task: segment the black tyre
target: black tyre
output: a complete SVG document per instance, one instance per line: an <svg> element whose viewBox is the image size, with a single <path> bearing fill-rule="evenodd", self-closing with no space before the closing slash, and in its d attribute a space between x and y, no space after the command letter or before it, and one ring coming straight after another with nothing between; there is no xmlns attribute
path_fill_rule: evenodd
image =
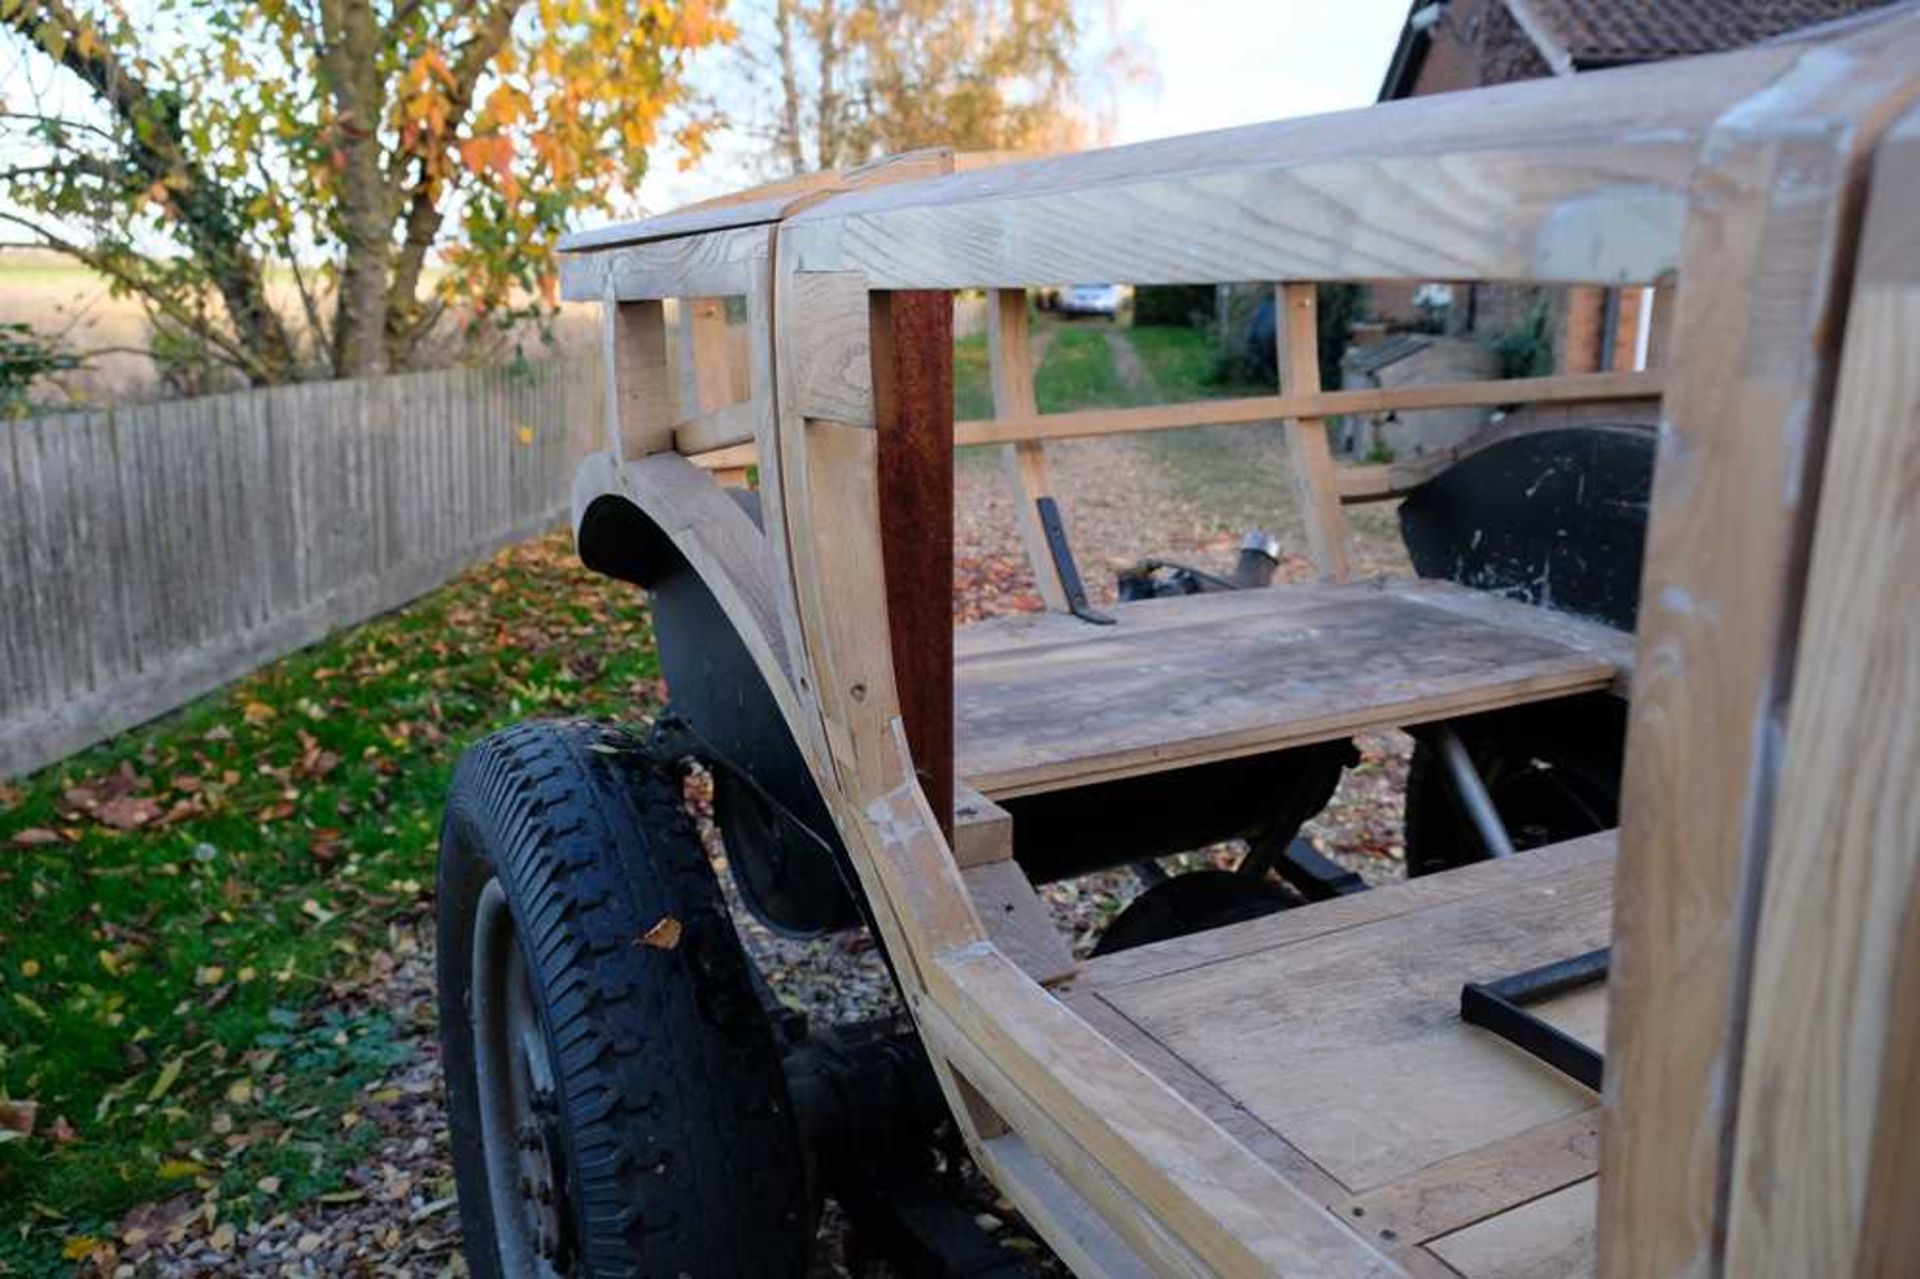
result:
<svg viewBox="0 0 1920 1279"><path fill-rule="evenodd" d="M1625 726L1625 704L1605 693L1482 714L1453 722L1517 850L1526 850L1617 827ZM1439 748L1417 731L1408 778L1405 813L1405 843L1408 874L1418 876L1487 859L1487 846L1461 801Z"/></svg>
<svg viewBox="0 0 1920 1279"><path fill-rule="evenodd" d="M438 978L453 1152L468 1266L475 1276L779 1276L805 1273L811 1227L801 1155L776 1043L710 868L682 806L678 780L626 732L586 724L530 723L500 732L469 749L456 769L442 831L438 905Z"/></svg>

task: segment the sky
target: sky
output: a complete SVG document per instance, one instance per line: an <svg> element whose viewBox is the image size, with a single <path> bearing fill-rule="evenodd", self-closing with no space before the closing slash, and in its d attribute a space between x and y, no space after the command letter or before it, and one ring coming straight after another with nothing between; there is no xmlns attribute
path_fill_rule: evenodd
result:
<svg viewBox="0 0 1920 1279"><path fill-rule="evenodd" d="M1118 93L1115 143L1126 143L1362 106L1374 101L1409 7L1408 0L1115 0L1116 26L1152 66L1154 83L1127 87ZM667 156L657 160L640 194L642 203L654 212L752 184L757 176L722 151L695 170L682 174ZM735 0L744 7L764 0Z"/></svg>

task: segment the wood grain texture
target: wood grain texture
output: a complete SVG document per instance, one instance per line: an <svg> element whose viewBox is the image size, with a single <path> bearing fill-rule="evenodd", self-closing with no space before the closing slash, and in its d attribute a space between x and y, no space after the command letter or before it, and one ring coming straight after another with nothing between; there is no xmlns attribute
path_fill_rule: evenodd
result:
<svg viewBox="0 0 1920 1279"><path fill-rule="evenodd" d="M1312 555L1323 580L1339 582L1351 578L1350 535L1340 496L1324 418L1292 415L1286 421L1286 440L1290 471ZM1282 372L1281 391L1297 395L1318 393L1321 389L1317 327L1317 285L1294 283L1275 287L1277 362Z"/></svg>
<svg viewBox="0 0 1920 1279"><path fill-rule="evenodd" d="M865 281L855 273L812 273L789 276L784 283L790 297L781 301L796 314L809 316L809 323L785 332L782 355L788 375L782 391L791 410L804 419L827 420L849 425L870 426L874 424L871 338Z"/></svg>
<svg viewBox="0 0 1920 1279"><path fill-rule="evenodd" d="M1620 881L1601 1182L1601 1273L1617 1278L1714 1273L1722 1247L1751 933L1761 896L1814 500L1832 401L1847 280L1839 272L1859 227L1861 163L1920 62L1920 23L1904 20L1857 27L1841 41L1805 52L1760 95L1728 112L1709 136L1693 186L1661 450L1655 466L1620 820Z"/></svg>
<svg viewBox="0 0 1920 1279"><path fill-rule="evenodd" d="M726 299L718 297L696 297L683 302L693 396L691 403L696 413L705 414L719 409L735 399L733 392L734 379L732 367L734 347L726 320Z"/></svg>
<svg viewBox="0 0 1920 1279"><path fill-rule="evenodd" d="M1399 1268L1282 1175L1271 1169L992 950L951 953L934 970L936 1044L963 1040L974 1062L985 1062L1089 1154L1098 1168L1138 1198L1153 1222L1217 1274L1385 1275L1399 1273ZM986 1090L997 1106L1002 1095Z"/></svg>
<svg viewBox="0 0 1920 1279"><path fill-rule="evenodd" d="M1704 131L1729 105L1764 87L1796 52L1772 47L1680 66L1640 67L1480 91L1467 103L1435 98L1065 157L836 198L789 221L799 270L863 269L876 287L1021 287L1038 280L1071 279L1156 283L1413 278L1650 282L1677 265L1686 188Z"/></svg>
<svg viewBox="0 0 1920 1279"><path fill-rule="evenodd" d="M928 802L950 842L954 789L953 650L952 604L954 539L952 413L952 301L946 293L876 293L872 306L873 393L878 440L877 471L881 548L885 564L886 600L896 685L907 743Z"/></svg>
<svg viewBox="0 0 1920 1279"><path fill-rule="evenodd" d="M1919 1083L1889 1056L1900 1028L1902 937L1920 900L1920 608L1920 364L1920 114L1914 114L1878 151L1858 257L1819 505L1766 881L1758 925L1737 1126L1727 1259L1728 1272L1759 1277L1849 1273L1868 1244L1863 1231L1876 1163L1920 1149ZM1911 1200L1920 1183L1909 1182L1891 1197Z"/></svg>
<svg viewBox="0 0 1920 1279"><path fill-rule="evenodd" d="M1742 1023L1747 1013L1749 945L1764 882L1805 565L1844 318L1846 256L1858 230L1865 153L1911 88L1920 28L1907 18L1853 27L1842 40L1801 53L1768 89L1728 112L1709 134L1692 190L1663 435L1654 478L1625 773L1600 1204L1600 1272L1614 1278L1712 1274L1721 1262Z"/></svg>
<svg viewBox="0 0 1920 1279"><path fill-rule="evenodd" d="M1611 831L1536 849L1533 856L1476 863L1442 875L1425 876L1394 885L1389 893L1372 890L1316 903L1312 911L1292 910L1087 960L1078 979L1059 993L1070 1000L1205 965L1218 964L1402 914L1564 876L1579 867L1614 859L1617 836Z"/></svg>
<svg viewBox="0 0 1920 1279"><path fill-rule="evenodd" d="M287 387L0 424L0 651L0 777L24 773L177 707L269 661L431 590L482 553L563 522L574 467L601 443L601 383L595 361L533 366L528 372L460 370Z"/></svg>
<svg viewBox="0 0 1920 1279"><path fill-rule="evenodd" d="M1525 629L1431 604L1439 592L1328 585L1145 601L1116 607L1117 626L1095 629L1060 615L989 621L960 631L955 684L958 770L972 785L996 799L1346 736L1365 728L1408 724L1610 686L1617 668L1602 655Z"/></svg>
<svg viewBox="0 0 1920 1279"><path fill-rule="evenodd" d="M1599 1110L1596 1103L1567 1116L1457 1154L1352 1199L1344 1208L1349 1216L1363 1217L1373 1232L1387 1230L1406 1242L1420 1242L1460 1229L1593 1176L1598 1170Z"/></svg>
<svg viewBox="0 0 1920 1279"><path fill-rule="evenodd" d="M767 250L768 232L764 226L749 226L729 233L659 241L590 252L563 253L560 262L561 296L568 301L598 301L610 296L619 301L656 300L672 297L713 297L746 293L754 264Z"/></svg>
<svg viewBox="0 0 1920 1279"><path fill-rule="evenodd" d="M714 455L750 446L754 440L761 409L748 398L702 412L699 416L674 422L671 428L674 450L683 455L701 455L708 458L708 469L721 469L738 463L730 459L720 462L712 460Z"/></svg>
<svg viewBox="0 0 1920 1279"><path fill-rule="evenodd" d="M1889 1030L1876 1109L1881 1121L1874 1140L1855 1273L1866 1279L1893 1279L1910 1273L1915 1256L1920 1256L1920 1215L1913 1211L1913 1187L1920 1182L1920 1144L1913 1135L1920 1130L1920 898L1909 897L1888 1004Z"/></svg>
<svg viewBox="0 0 1920 1279"><path fill-rule="evenodd" d="M1068 1193L1095 1214L1152 1274L1163 1279L1205 1279L1216 1273L1157 1220L1152 1210L1097 1159L1065 1126L1033 1100L996 1060L972 1043L952 1020L936 1009L924 1017L925 1035L959 1073L968 1092L975 1094L993 1119L1024 1143L1049 1169Z"/></svg>
<svg viewBox="0 0 1920 1279"><path fill-rule="evenodd" d="M994 1182L1028 1220L1034 1223L1053 1250L1082 1279L1154 1279L1155 1272L1087 1202L1084 1196L1067 1183L1025 1139L1011 1132L986 1140L976 1157Z"/></svg>

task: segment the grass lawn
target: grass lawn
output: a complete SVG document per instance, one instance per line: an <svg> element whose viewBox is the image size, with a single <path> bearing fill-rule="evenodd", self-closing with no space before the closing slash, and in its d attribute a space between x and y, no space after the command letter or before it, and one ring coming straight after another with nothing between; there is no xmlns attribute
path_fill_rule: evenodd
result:
<svg viewBox="0 0 1920 1279"><path fill-rule="evenodd" d="M1274 394L1276 385L1222 381L1219 376L1219 356L1213 336L1207 331L1185 326L1149 326L1132 328L1127 335L1140 362L1167 401Z"/></svg>
<svg viewBox="0 0 1920 1279"><path fill-rule="evenodd" d="M179 712L0 791L0 1098L0 1118L38 1103L34 1135L0 1132L0 1267L40 1272L139 1201L189 1191L242 1218L333 1189L360 1149L352 1117L357 1093L397 1064L385 1011L317 1012L337 985L384 961L389 922L429 909L443 788L461 748L492 729L526 717L584 715L634 720L658 702L658 673L645 609L634 591L584 571L563 532L506 551L417 603L289 657Z"/></svg>
<svg viewBox="0 0 1920 1279"><path fill-rule="evenodd" d="M1061 324L1053 329L1052 337L1033 379L1037 407L1042 413L1101 407L1127 406L1138 402L1138 389L1127 382L1115 362L1107 334L1121 331L1106 325L1095 327Z"/></svg>
<svg viewBox="0 0 1920 1279"><path fill-rule="evenodd" d="M993 416L991 375L986 335L981 333L955 340L953 361L953 383L956 420L981 419Z"/></svg>

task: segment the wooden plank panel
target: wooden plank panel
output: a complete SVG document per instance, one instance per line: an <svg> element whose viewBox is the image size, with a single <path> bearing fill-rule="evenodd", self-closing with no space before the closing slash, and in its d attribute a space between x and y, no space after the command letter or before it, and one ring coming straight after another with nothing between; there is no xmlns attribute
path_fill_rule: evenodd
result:
<svg viewBox="0 0 1920 1279"><path fill-rule="evenodd" d="M1430 1165L1402 1180L1378 1187L1346 1204L1347 1215L1363 1219L1374 1232L1385 1230L1408 1242L1422 1241L1459 1229L1595 1175L1598 1165L1600 1112L1597 1103L1578 1112Z"/></svg>
<svg viewBox="0 0 1920 1279"><path fill-rule="evenodd" d="M973 786L996 798L1346 735L1363 728L1406 724L1609 685L1615 670L1605 659L1548 638L1427 605L1421 598L1348 585L1200 596L1118 608L1119 624L1096 630L1079 625L1068 642L963 650L956 671L958 768Z"/></svg>
<svg viewBox="0 0 1920 1279"><path fill-rule="evenodd" d="M1822 488L1755 955L1733 1166L1727 1269L1741 1276L1842 1275L1870 1248L1862 1233L1879 1141L1920 1152L1920 1081L1888 1074L1890 1046L1897 1035L1902 932L1911 926L1920 894L1920 528L1914 483L1920 462L1920 112L1915 112L1879 151L1856 270ZM1911 1199L1920 1184L1909 1182L1892 1196Z"/></svg>
<svg viewBox="0 0 1920 1279"><path fill-rule="evenodd" d="M95 515L92 478L87 465L84 434L90 415L60 415L43 420L45 456L52 464L50 473L61 494L56 510L55 572L62 601L62 627L56 640L70 651L75 693L84 697L110 676L104 666L98 619L92 606L93 585L102 575L99 565L88 557Z"/></svg>
<svg viewBox="0 0 1920 1279"><path fill-rule="evenodd" d="M1011 287L1042 279L1122 279L1140 283L1200 283L1258 279L1525 279L1608 284L1651 283L1678 265L1686 193L1703 136L1724 110L1766 87L1804 53L1807 67L1839 68L1886 41L1898 18L1808 41L1728 54L1705 64L1636 67L1479 91L1460 103L1436 98L1093 153L836 198L785 223L796 270L864 270L877 288Z"/></svg>
<svg viewBox="0 0 1920 1279"><path fill-rule="evenodd" d="M41 656L44 701L51 704L76 696L80 691L73 676L74 648L60 640L70 619L57 556L59 519L68 494L60 483L57 465L50 460L50 421L43 419L16 424L16 462L27 500L21 530L25 539L29 589L25 600L35 621L35 644Z"/></svg>
<svg viewBox="0 0 1920 1279"><path fill-rule="evenodd" d="M1274 1274L1393 1275L1402 1271L1292 1182L1270 1168L991 950L972 949L950 955L939 967L938 1010L928 1017L938 1047L977 1054L1092 1157L1093 1166L1141 1201L1147 1211L1131 1225L1170 1233L1215 1273L1246 1276Z"/></svg>
<svg viewBox="0 0 1920 1279"><path fill-rule="evenodd" d="M294 386L0 426L0 517L12 535L0 539L0 587L16 606L0 611L0 773L22 772L168 709L292 648L430 589L478 551L551 522L565 511L573 463L597 442L598 420L575 422L578 409L598 407L590 366L568 362L564 374L517 379L511 395L485 370L408 375L361 385ZM512 434L519 420L555 422L528 450Z"/></svg>
<svg viewBox="0 0 1920 1279"><path fill-rule="evenodd" d="M142 467L144 451L140 436L144 419L136 409L120 408L112 412L115 461L128 587L126 623L135 655L135 671L145 672L160 654L157 593L158 556L150 510L155 484L149 472Z"/></svg>
<svg viewBox="0 0 1920 1279"><path fill-rule="evenodd" d="M1504 894L1524 885L1555 881L1582 867L1613 861L1616 837L1611 831L1530 851L1527 857L1489 861L1315 904L1310 910L1297 909L1092 959L1084 963L1080 977L1060 993L1073 998L1206 965L1222 963L1408 913L1490 894Z"/></svg>
<svg viewBox="0 0 1920 1279"><path fill-rule="evenodd" d="M923 790L949 841L952 835L954 712L952 600L953 579L952 302L946 293L875 294L872 305L872 382L878 438L877 469L881 548L884 561L889 629L896 683L907 742Z"/></svg>
<svg viewBox="0 0 1920 1279"><path fill-rule="evenodd" d="M1889 1029L1876 1111L1880 1119L1871 1159L1855 1272L1865 1279L1895 1279L1910 1272L1914 1257L1920 1256L1920 1215L1913 1211L1912 1188L1920 1182L1920 1144L1913 1135L1920 1130L1920 912L1910 902L1900 939L1888 1006Z"/></svg>
<svg viewBox="0 0 1920 1279"><path fill-rule="evenodd" d="M17 606L0 610L0 717L14 714L31 704L39 688L34 669L37 661L29 627L28 609ZM21 528L24 516L25 493L13 466L17 431L11 423L0 425L0 526L13 531ZM17 534L0 538L0 599L24 601L28 587L25 577L24 538Z"/></svg>
<svg viewBox="0 0 1920 1279"><path fill-rule="evenodd" d="M1066 940L1019 865L1009 858L962 868L961 877L990 940L1026 974L1042 984L1056 983L1072 975L1077 967Z"/></svg>
<svg viewBox="0 0 1920 1279"><path fill-rule="evenodd" d="M1331 1207L1347 1197L1348 1189L1208 1079L1136 1025L1096 992L1068 1000L1069 1006L1094 1029L1181 1096L1262 1161L1310 1196ZM1371 1238L1379 1233L1369 1223L1347 1216L1356 1231ZM1055 985L1056 993L1065 993L1072 983L1064 982Z"/></svg>
<svg viewBox="0 0 1920 1279"><path fill-rule="evenodd" d="M1267 951L1109 990L1103 998L1315 1162L1356 1191L1393 1183L1437 1162L1592 1108L1593 1094L1503 1040L1459 1019L1460 987L1586 952L1608 941L1613 867L1603 860L1586 862L1507 891L1405 913ZM1577 1037L1598 1039L1590 1008Z"/></svg>

